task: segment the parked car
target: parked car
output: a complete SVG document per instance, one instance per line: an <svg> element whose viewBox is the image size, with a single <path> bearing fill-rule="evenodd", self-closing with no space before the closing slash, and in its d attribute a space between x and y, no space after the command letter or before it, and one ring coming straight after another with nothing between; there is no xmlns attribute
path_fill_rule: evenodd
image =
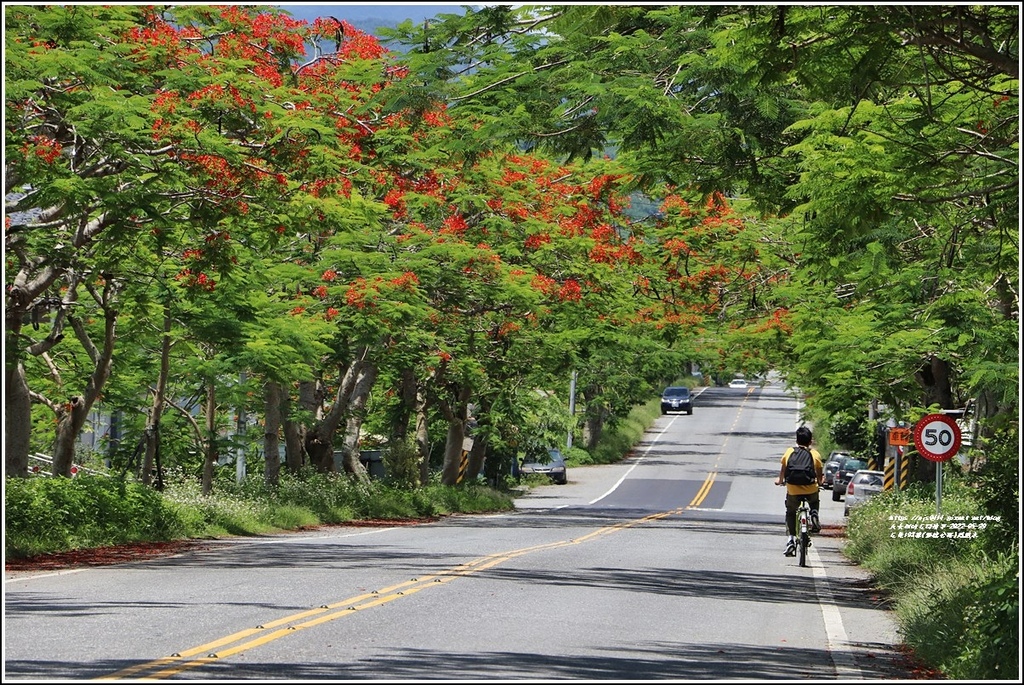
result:
<svg viewBox="0 0 1024 685"><path fill-rule="evenodd" d="M567 467L563 456L558 449L552 448L544 452L536 452L525 457L519 467L519 475L541 474L546 475L556 484L567 484Z"/></svg>
<svg viewBox="0 0 1024 685"><path fill-rule="evenodd" d="M829 456L823 467L824 478L823 487L830 489L833 487L833 480L835 473L838 469L842 459L850 455L843 452L832 451Z"/></svg>
<svg viewBox="0 0 1024 685"><path fill-rule="evenodd" d="M746 380L742 378L733 378L728 385L729 388L733 388L744 389L748 387L748 384Z"/></svg>
<svg viewBox="0 0 1024 685"><path fill-rule="evenodd" d="M884 471L862 469L855 472L852 476L847 487L845 500L844 515L848 516L851 508L883 490L884 480Z"/></svg>
<svg viewBox="0 0 1024 685"><path fill-rule="evenodd" d="M847 487L852 476L856 471L869 468L866 460L850 456L845 456L841 462L833 477L833 484L832 497L833 501L841 501L846 492Z"/></svg>
<svg viewBox="0 0 1024 685"><path fill-rule="evenodd" d="M672 386L666 388L662 394L661 399L661 413L665 414L671 411L685 411L686 414L692 415L693 411L692 395L688 387L678 386Z"/></svg>

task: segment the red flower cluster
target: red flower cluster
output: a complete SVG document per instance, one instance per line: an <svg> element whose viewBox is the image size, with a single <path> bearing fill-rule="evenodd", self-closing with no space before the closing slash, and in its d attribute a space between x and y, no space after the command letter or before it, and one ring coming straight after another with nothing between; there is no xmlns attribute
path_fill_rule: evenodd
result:
<svg viewBox="0 0 1024 685"><path fill-rule="evenodd" d="M420 283L418 276L415 273L407 271L397 278L391 280L391 284L401 289L405 289L411 291Z"/></svg>
<svg viewBox="0 0 1024 685"><path fill-rule="evenodd" d="M560 289L558 295L562 301L573 302L578 302L582 297L582 290L578 282L573 279L567 279Z"/></svg>
<svg viewBox="0 0 1024 685"><path fill-rule="evenodd" d="M546 233L541 234L536 234L528 236L525 241L524 245L526 249L538 249L542 246L551 242L551 236Z"/></svg>
<svg viewBox="0 0 1024 685"><path fill-rule="evenodd" d="M468 225L462 216L458 214L454 214L444 219L440 233L453 235L459 237L463 236L468 227Z"/></svg>
<svg viewBox="0 0 1024 685"><path fill-rule="evenodd" d="M30 143L25 143L22 148L22 151L25 155L34 154L46 163L51 164L59 157L62 151L62 146L59 141L42 135L34 135L29 138Z"/></svg>
<svg viewBox="0 0 1024 685"><path fill-rule="evenodd" d="M215 289L216 282L204 273L194 274L191 270L186 268L181 271L175 278L187 287L199 288L211 292Z"/></svg>

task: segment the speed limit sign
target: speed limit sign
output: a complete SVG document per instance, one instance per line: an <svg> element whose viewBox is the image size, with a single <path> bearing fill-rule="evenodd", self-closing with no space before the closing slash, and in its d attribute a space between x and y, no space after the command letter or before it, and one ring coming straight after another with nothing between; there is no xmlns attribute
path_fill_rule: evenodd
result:
<svg viewBox="0 0 1024 685"><path fill-rule="evenodd" d="M930 414L918 421L914 430L914 443L919 453L928 460L939 462L950 460L959 450L961 445L961 432L957 423L950 417L940 414Z"/></svg>

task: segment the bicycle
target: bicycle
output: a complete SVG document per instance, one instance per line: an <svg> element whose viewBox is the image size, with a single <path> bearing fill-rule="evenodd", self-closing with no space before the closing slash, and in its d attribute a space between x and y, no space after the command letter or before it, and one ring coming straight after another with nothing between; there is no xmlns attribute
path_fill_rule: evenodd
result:
<svg viewBox="0 0 1024 685"><path fill-rule="evenodd" d="M798 563L800 567L806 567L807 550L811 545L810 536L811 520L811 516L809 504L806 499L802 499L797 509L797 520L798 532L797 541Z"/></svg>

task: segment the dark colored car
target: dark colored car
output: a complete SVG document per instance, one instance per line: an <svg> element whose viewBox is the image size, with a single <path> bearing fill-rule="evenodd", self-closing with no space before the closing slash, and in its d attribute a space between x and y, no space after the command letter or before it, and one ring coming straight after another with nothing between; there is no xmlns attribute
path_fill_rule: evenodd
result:
<svg viewBox="0 0 1024 685"><path fill-rule="evenodd" d="M832 497L833 501L841 501L845 495L847 486L851 478L856 471L863 469L870 469L866 460L850 456L845 456L842 460L833 478L833 484Z"/></svg>
<svg viewBox="0 0 1024 685"><path fill-rule="evenodd" d="M835 473L838 469L842 459L850 455L843 452L832 451L829 456L823 467L823 472L824 476L823 483L823 487L830 489L833 487L833 481Z"/></svg>
<svg viewBox="0 0 1024 685"><path fill-rule="evenodd" d="M673 386L665 388L661 398L661 413L665 414L669 412L684 412L689 415L693 414L692 397L689 387L680 386Z"/></svg>
<svg viewBox="0 0 1024 685"><path fill-rule="evenodd" d="M559 450L553 448L543 452L538 452L524 457L519 467L519 475L539 474L546 475L556 484L567 484L567 467L563 456Z"/></svg>

